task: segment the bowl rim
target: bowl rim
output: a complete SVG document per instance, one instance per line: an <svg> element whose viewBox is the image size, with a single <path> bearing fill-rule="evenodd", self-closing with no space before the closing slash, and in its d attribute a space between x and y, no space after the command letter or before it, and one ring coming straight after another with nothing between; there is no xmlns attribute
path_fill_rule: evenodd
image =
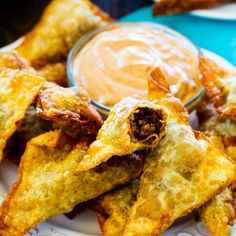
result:
<svg viewBox="0 0 236 236"><path fill-rule="evenodd" d="M77 55L78 52L94 37L98 34L102 32L114 29L115 27L124 26L148 25L152 27L157 29L161 29L166 33L171 34L169 35L174 35L185 40L186 41L194 48L195 48L199 55L203 55L202 51L189 39L180 33L164 25L156 23L144 21L140 21L142 22L118 22L112 23L89 32L81 37L74 45L70 51L67 58L66 67L68 77L68 81L70 86L78 86L78 83L74 80L73 73L73 64L74 60ZM199 90L196 93L188 102L184 103L185 108L190 112L192 112L201 99L204 94L204 88L202 85ZM91 104L98 108L100 112L103 111L107 114L109 113L112 107L109 107L99 102L98 102L91 98Z"/></svg>

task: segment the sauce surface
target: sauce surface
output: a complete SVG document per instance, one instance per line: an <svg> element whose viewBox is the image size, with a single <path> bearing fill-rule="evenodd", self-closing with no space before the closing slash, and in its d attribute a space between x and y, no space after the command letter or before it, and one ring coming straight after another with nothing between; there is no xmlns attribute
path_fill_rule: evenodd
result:
<svg viewBox="0 0 236 236"><path fill-rule="evenodd" d="M110 107L126 96L143 99L147 97L147 78L152 69L158 66L165 71L172 93L186 103L195 95L201 86L199 78L200 76L198 55L198 51L189 41L172 36L161 30L155 29L148 25L140 25L142 26L124 25L118 26L110 30L99 33L90 40L77 54L73 64L73 75L77 84L85 88L93 100Z"/></svg>

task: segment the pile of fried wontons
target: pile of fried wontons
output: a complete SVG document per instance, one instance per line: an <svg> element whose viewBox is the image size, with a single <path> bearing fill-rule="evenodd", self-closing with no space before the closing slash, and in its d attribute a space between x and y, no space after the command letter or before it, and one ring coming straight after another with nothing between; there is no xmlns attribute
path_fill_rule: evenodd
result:
<svg viewBox="0 0 236 236"><path fill-rule="evenodd" d="M45 219L59 214L71 212L74 208L90 200L91 208L96 211L103 234L107 236L139 236L158 235L172 225L175 220L195 210L213 235L218 236L231 235L232 228L236 220L235 192L236 128L236 71L226 72L212 62L204 58L200 58L201 79L207 93L197 111L201 131L195 131L190 127L188 113L181 102L171 94L165 76L160 68L156 68L147 79L148 83L148 100L138 100L131 97L125 98L113 107L107 119L103 122L100 116L91 104L87 94L82 88L67 87L65 64L66 57L74 42L88 31L112 22L110 18L87 0L54 0L48 6L39 22L14 51L0 54L0 159L7 158L19 164L18 180L11 188L0 208L0 236L22 236Z"/></svg>

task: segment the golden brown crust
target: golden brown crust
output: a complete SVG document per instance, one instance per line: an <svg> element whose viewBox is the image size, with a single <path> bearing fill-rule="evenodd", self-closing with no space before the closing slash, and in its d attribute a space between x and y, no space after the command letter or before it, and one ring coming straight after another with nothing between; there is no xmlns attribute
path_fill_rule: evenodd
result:
<svg viewBox="0 0 236 236"><path fill-rule="evenodd" d="M162 104L170 110L171 112L170 116L175 117L173 118L178 119L179 116L179 122L182 123L180 122L187 124L189 119L188 113L186 109L184 107L181 101L173 96L170 91L169 85L167 82L166 77L163 71L158 67L151 72L149 77L148 80L148 99L158 104Z"/></svg>
<svg viewBox="0 0 236 236"><path fill-rule="evenodd" d="M5 69L16 69L27 72L36 73L34 70L30 65L28 61L19 55L16 51L11 51L13 52L4 53L0 53L0 71L4 70Z"/></svg>
<svg viewBox="0 0 236 236"><path fill-rule="evenodd" d="M46 82L44 86L41 90L37 98L37 112L39 116L43 119L54 122L53 123L57 126L62 129L74 138L86 136L85 137L94 139L97 135L98 131L102 125L102 121L101 117L91 105L86 91L81 88L74 87L66 88L61 87L53 83Z"/></svg>
<svg viewBox="0 0 236 236"><path fill-rule="evenodd" d="M28 142L26 149L21 161L19 169L18 181L14 184L7 197L1 206L0 211L0 236L23 236L31 228L48 218L59 214L69 212L79 203L93 199L119 185L125 184L136 178L141 174L143 167L145 153L135 153L131 155L122 157L113 157L106 163L86 172L80 173L77 172L77 166L85 154L89 144L87 140L78 142L73 139L60 130L56 130L40 135Z"/></svg>
<svg viewBox="0 0 236 236"><path fill-rule="evenodd" d="M51 82L53 82L63 87L68 87L68 80L66 68L66 63L64 62L60 62L56 63L49 63L40 68L36 68L37 73L48 81Z"/></svg>
<svg viewBox="0 0 236 236"><path fill-rule="evenodd" d="M209 101L213 104L217 112L222 115L233 120L236 120L236 83L236 71L228 72L222 69L216 64L208 59L201 58L200 63L200 68L203 76L202 79L202 83L205 88Z"/></svg>
<svg viewBox="0 0 236 236"><path fill-rule="evenodd" d="M236 1L234 0L158 0L153 6L153 14L154 16L161 15L172 14L176 14L183 13L198 9L201 9L213 7L219 4L231 2Z"/></svg>
<svg viewBox="0 0 236 236"><path fill-rule="evenodd" d="M28 73L21 71L17 70L5 69L0 72L0 86L1 90L0 95L0 104L1 108L0 119L0 161L3 157L2 153L7 141L18 128L25 114L31 103L33 103L35 98L39 92L44 83L44 79Z"/></svg>
<svg viewBox="0 0 236 236"><path fill-rule="evenodd" d="M92 30L102 26L112 21L108 16L95 6L89 0L53 0L46 8L40 20L30 33L26 35L22 44L16 49L19 53L30 61L34 67L42 66L48 63L56 62L60 62L65 60L69 51L77 40L86 33Z"/></svg>
<svg viewBox="0 0 236 236"><path fill-rule="evenodd" d="M207 227L213 236L231 236L233 227L236 222L236 204L235 184L235 180L230 186L226 188L219 194L214 198L202 207L199 211L201 218L203 222Z"/></svg>
<svg viewBox="0 0 236 236"><path fill-rule="evenodd" d="M131 208L136 200L138 191L139 184L136 180L128 185L120 189L111 192L99 197L92 207L92 208L96 213L102 231L104 236L118 236L122 235L126 225L130 212Z"/></svg>
<svg viewBox="0 0 236 236"><path fill-rule="evenodd" d="M235 166L229 158L222 152L216 149L208 140L205 135L200 132L192 130L188 123L187 117L183 115L184 111L184 107L180 102L175 110L176 99L172 97L166 90L162 90L163 97L154 94L160 92L154 88L158 86L149 86L151 98L156 98L156 102L161 105L165 104L165 106L170 113L169 119L167 121L167 131L157 148L154 148L151 154L147 157L146 162L142 176L137 200L132 207L130 216L123 235L125 236L142 235L158 235L165 230L178 218L187 214L205 203L219 193L232 182L235 176ZM153 80L148 83L153 84L158 83L158 79L161 79L162 76L159 72L158 76L150 76L149 80Z"/></svg>
<svg viewBox="0 0 236 236"><path fill-rule="evenodd" d="M226 188L220 193L199 209L199 213L202 220L213 236L231 236L232 234L233 225L236 223L235 186L235 180L230 186ZM221 116L216 112L212 104L209 103L208 98L205 98L200 105L198 109L197 114L199 118L200 128L207 136L216 147L231 157L236 162L236 122Z"/></svg>
<svg viewBox="0 0 236 236"><path fill-rule="evenodd" d="M53 127L51 122L43 120L37 115L36 109L34 105L31 105L27 111L26 111L24 119L22 121L20 126L7 142L7 146L4 150L5 157L9 159L15 163L15 164L19 164L22 156L25 150L27 142L31 139L43 133L53 130Z"/></svg>
<svg viewBox="0 0 236 236"><path fill-rule="evenodd" d="M115 155L121 156L132 153L138 150L142 150L148 148L156 146L161 139L165 135L166 125L166 121L168 118L168 114L163 106L156 105L153 103L148 101L136 99L129 97L123 99L112 108L107 119L102 126L95 141L91 144L87 153L79 165L78 171L84 171L95 167L103 162L106 162L110 158ZM145 140L134 137L133 131L131 128L131 124L134 120L134 114L137 114L141 109L145 109L149 111L152 115L158 114L155 122L159 128L151 130L146 139ZM143 119L141 117L136 120L139 126Z"/></svg>

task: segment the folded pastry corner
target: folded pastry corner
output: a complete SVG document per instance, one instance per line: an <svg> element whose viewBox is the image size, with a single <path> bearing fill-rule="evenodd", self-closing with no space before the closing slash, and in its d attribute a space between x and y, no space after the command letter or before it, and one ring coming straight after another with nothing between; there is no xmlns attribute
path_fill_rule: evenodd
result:
<svg viewBox="0 0 236 236"><path fill-rule="evenodd" d="M10 51L12 52L0 53L0 71L1 71L5 69L13 69L22 70L20 71L35 73L34 69L32 68L27 60L19 55L16 51Z"/></svg>
<svg viewBox="0 0 236 236"><path fill-rule="evenodd" d="M102 231L104 236L117 236L122 235L126 225L130 212L132 206L136 200L139 186L139 181L135 180L129 184L117 190L112 191L103 195L96 200L92 207L92 208L96 213L100 227Z"/></svg>
<svg viewBox="0 0 236 236"><path fill-rule="evenodd" d="M102 126L95 141L90 146L87 153L79 165L78 171L84 171L95 167L103 162L105 162L115 155L120 156L130 154L136 151L150 147L155 147L164 135L166 128L166 122L168 115L165 108L148 101L136 99L129 97L123 99L112 108L108 117Z"/></svg>
<svg viewBox="0 0 236 236"><path fill-rule="evenodd" d="M170 114L167 124L167 130L165 135L158 145L146 159L144 170L141 179L137 201L134 203L123 235L127 236L136 235L158 235L165 230L178 218L187 214L205 203L219 193L234 180L235 173L235 165L224 153L216 149L208 140L203 133L194 131L186 121L186 116L183 116L184 112L184 106L180 107L181 102L176 106L177 100L171 96L167 88L162 89L161 95L154 96L155 92L159 94L159 90L154 91L155 85L159 80L164 79L164 75L159 72L159 79L151 74L149 83L150 94L153 100L156 96L156 101L159 105L163 105L169 110ZM160 89L164 83L158 85Z"/></svg>
<svg viewBox="0 0 236 236"><path fill-rule="evenodd" d="M235 180L230 186L226 188L219 194L210 201L203 206L199 211L201 218L201 219L213 236L232 236L233 228L236 223L236 211L235 200L236 202L235 193Z"/></svg>
<svg viewBox="0 0 236 236"><path fill-rule="evenodd" d="M20 70L5 69L0 72L0 104L1 108L0 117L1 122L0 123L0 161L3 157L3 149L5 148L7 140L10 138L20 125L30 105L30 104L34 102L35 98L39 92L45 81L44 79L37 76Z"/></svg>
<svg viewBox="0 0 236 236"><path fill-rule="evenodd" d="M38 115L43 119L48 121L52 121L55 125L66 132L71 136L75 138L83 136L89 137L93 139L97 136L98 131L102 124L102 119L98 112L93 108L88 97L86 91L81 88L74 87L66 88L60 87L60 86L50 82L46 82L40 92L37 98L37 106L36 106Z"/></svg>
<svg viewBox="0 0 236 236"><path fill-rule="evenodd" d="M232 160L236 161L236 122L230 119L225 118L216 112L213 105L208 102L209 98L205 97L198 108L197 113L199 118L200 130L202 130L216 147L221 150L228 155ZM235 188L236 190L235 181L235 177L233 183L199 209L199 213L202 220L213 236L231 236L233 232L233 228L236 221Z"/></svg>
<svg viewBox="0 0 236 236"><path fill-rule="evenodd" d="M88 0L53 0L46 8L41 18L32 31L25 36L22 44L16 49L19 53L21 55L30 61L34 68L38 68L46 64L51 63L60 62L65 60L69 51L77 40L86 33L92 30L103 26L112 21L113 20Z"/></svg>
<svg viewBox="0 0 236 236"><path fill-rule="evenodd" d="M203 76L202 79L202 83L204 87L209 100L214 106L219 114L225 117L236 121L236 70L229 72L222 69L216 64L210 60L205 58L201 58L200 62L200 66L201 72Z"/></svg>
<svg viewBox="0 0 236 236"><path fill-rule="evenodd" d="M122 157L114 156L107 162L95 168L85 172L78 173L77 168L78 164L84 156L89 145L89 141L81 139L79 142L69 136L60 129L39 135L28 142L25 152L22 157L19 169L18 181L14 184L0 208L0 236L22 236L39 223L50 217L60 214L69 212L78 204L95 198L119 185L126 184L140 176L143 169L143 165L145 156L145 152L138 152Z"/></svg>

